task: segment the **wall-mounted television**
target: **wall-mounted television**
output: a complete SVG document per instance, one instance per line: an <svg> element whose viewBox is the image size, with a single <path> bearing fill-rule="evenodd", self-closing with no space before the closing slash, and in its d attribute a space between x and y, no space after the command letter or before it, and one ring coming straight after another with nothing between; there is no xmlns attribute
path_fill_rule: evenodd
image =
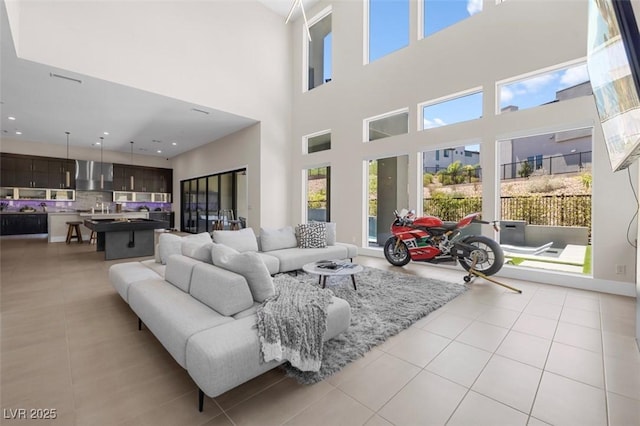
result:
<svg viewBox="0 0 640 426"><path fill-rule="evenodd" d="M594 97L604 136L612 169L618 171L629 167L640 155L640 36L631 0L589 0L588 45L587 64Z"/></svg>

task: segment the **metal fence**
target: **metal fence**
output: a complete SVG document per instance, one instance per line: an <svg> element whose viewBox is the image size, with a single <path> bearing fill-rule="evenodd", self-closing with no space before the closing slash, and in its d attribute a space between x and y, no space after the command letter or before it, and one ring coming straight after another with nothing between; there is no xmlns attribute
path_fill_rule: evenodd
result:
<svg viewBox="0 0 640 426"><path fill-rule="evenodd" d="M541 175L549 175L580 172L591 165L592 159L592 151L575 153L539 158L541 157L511 163L507 163L500 165L500 176L503 180L527 177L532 174Z"/></svg>
<svg viewBox="0 0 640 426"><path fill-rule="evenodd" d="M549 175L582 172L585 168L590 167L592 160L592 151L586 151L584 152L573 153L533 159L503 164L500 165L500 179L505 180L527 177L531 175ZM465 170L463 165L455 174L450 173L446 167L424 167L423 174L444 175L447 184L457 184L477 182L482 181L482 168L476 167L472 170Z"/></svg>
<svg viewBox="0 0 640 426"><path fill-rule="evenodd" d="M501 197L501 220L523 220L532 225L561 226L583 226L591 229L591 195L543 195L539 196L527 196ZM457 221L469 213L482 211L482 202L480 197L455 198L451 197L436 197L423 199L423 208L424 214L437 216L446 221Z"/></svg>

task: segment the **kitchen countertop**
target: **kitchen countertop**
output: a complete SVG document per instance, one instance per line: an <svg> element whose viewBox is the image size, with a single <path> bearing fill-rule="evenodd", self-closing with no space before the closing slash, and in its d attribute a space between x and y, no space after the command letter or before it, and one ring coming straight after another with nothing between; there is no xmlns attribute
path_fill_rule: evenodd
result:
<svg viewBox="0 0 640 426"><path fill-rule="evenodd" d="M40 210L35 210L37 211L29 212L11 211L1 211L0 214L48 214L48 212L44 212Z"/></svg>
<svg viewBox="0 0 640 426"><path fill-rule="evenodd" d="M83 211L80 212L76 211L50 211L44 212L41 210L37 210L33 212L28 212L12 211L2 210L0 214L38 214L61 215L68 215L72 214L79 215L83 217L94 216L98 216L115 217L119 217L126 214L139 213L172 213L172 211L148 211L150 212L142 211L124 211L121 213L102 213L98 212L94 213Z"/></svg>

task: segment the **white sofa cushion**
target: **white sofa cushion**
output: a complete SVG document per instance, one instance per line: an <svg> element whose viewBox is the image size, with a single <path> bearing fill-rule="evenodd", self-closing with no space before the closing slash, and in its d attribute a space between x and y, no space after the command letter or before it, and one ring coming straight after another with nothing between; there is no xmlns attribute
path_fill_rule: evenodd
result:
<svg viewBox="0 0 640 426"><path fill-rule="evenodd" d="M109 279L112 285L127 303L129 299L128 294L130 286L136 282L148 279L158 279L162 277L151 269L139 262L128 262L110 266L108 273Z"/></svg>
<svg viewBox="0 0 640 426"><path fill-rule="evenodd" d="M187 293L189 292L193 268L202 262L182 255L172 255L168 259L165 271L165 280L181 290Z"/></svg>
<svg viewBox="0 0 640 426"><path fill-rule="evenodd" d="M210 241L203 243L197 240L195 241L188 239L183 239L181 246L181 254L188 257L202 261L207 263L212 264L212 250L213 242Z"/></svg>
<svg viewBox="0 0 640 426"><path fill-rule="evenodd" d="M285 249L269 252L269 254L279 259L280 265L280 272L294 271L302 268L305 264L321 260L346 259L348 252L347 248L341 245L336 245L323 248L313 248L303 249L295 248Z"/></svg>
<svg viewBox="0 0 640 426"><path fill-rule="evenodd" d="M260 233L260 241L262 252L268 252L274 250L297 247L298 243L296 237L293 227L288 226L286 227L277 229L275 228L261 228Z"/></svg>
<svg viewBox="0 0 640 426"><path fill-rule="evenodd" d="M213 242L226 245L233 248L239 252L245 252L249 251L256 252L258 251L258 246L255 234L251 228L245 228L235 231L217 230L213 232Z"/></svg>
<svg viewBox="0 0 640 426"><path fill-rule="evenodd" d="M160 279L140 281L130 288L129 295L131 308L173 357L183 368L187 368L186 355L187 346L190 339L199 332L219 326L226 323L235 322L233 318L224 316L197 300L189 294Z"/></svg>
<svg viewBox="0 0 640 426"><path fill-rule="evenodd" d="M267 268L260 255L254 252L234 253L227 247L215 245L212 251L212 257L215 265L241 275L246 279L252 294L254 300L258 302L262 302L275 294L273 280Z"/></svg>
<svg viewBox="0 0 640 426"><path fill-rule="evenodd" d="M168 233L164 233L159 236L158 243L158 251L161 264L166 264L169 256L176 254L181 254L182 237L177 235Z"/></svg>
<svg viewBox="0 0 640 426"><path fill-rule="evenodd" d="M159 236L158 243L156 261L159 259L161 264L166 264L169 257L174 254L182 254L182 244L184 241L205 243L213 241L208 233L204 232L198 234L190 235L183 237L169 233L164 233Z"/></svg>
<svg viewBox="0 0 640 426"><path fill-rule="evenodd" d="M223 315L228 316L234 315L251 307L254 302L252 294L246 281L242 276L229 271L209 264L202 263L194 267L191 280L190 293L196 299Z"/></svg>
<svg viewBox="0 0 640 426"><path fill-rule="evenodd" d="M240 253L235 249L226 245L217 243L213 243L211 250L212 261L214 265L219 266L220 260L223 257L229 255L235 255Z"/></svg>

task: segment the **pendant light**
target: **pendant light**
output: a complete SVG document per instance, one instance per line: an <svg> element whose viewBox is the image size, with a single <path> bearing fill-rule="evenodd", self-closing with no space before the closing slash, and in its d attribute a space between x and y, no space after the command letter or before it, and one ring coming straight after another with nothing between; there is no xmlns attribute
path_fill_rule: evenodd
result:
<svg viewBox="0 0 640 426"><path fill-rule="evenodd" d="M104 188L104 183L103 164L103 152L104 138L102 137L100 137L101 142L100 145L101 163L100 161L101 168L100 166L101 171L100 180L100 189L103 190Z"/></svg>
<svg viewBox="0 0 640 426"><path fill-rule="evenodd" d="M68 188L70 187L70 173L68 165L69 157L69 138L70 132L67 131L66 134L67 154L67 162L65 165L65 171L66 169L65 176L65 187Z"/></svg>
<svg viewBox="0 0 640 426"><path fill-rule="evenodd" d="M132 167L130 179L130 183L131 191L135 190L134 189L134 185L133 166L133 147L134 141L130 141L131 147L131 167Z"/></svg>

